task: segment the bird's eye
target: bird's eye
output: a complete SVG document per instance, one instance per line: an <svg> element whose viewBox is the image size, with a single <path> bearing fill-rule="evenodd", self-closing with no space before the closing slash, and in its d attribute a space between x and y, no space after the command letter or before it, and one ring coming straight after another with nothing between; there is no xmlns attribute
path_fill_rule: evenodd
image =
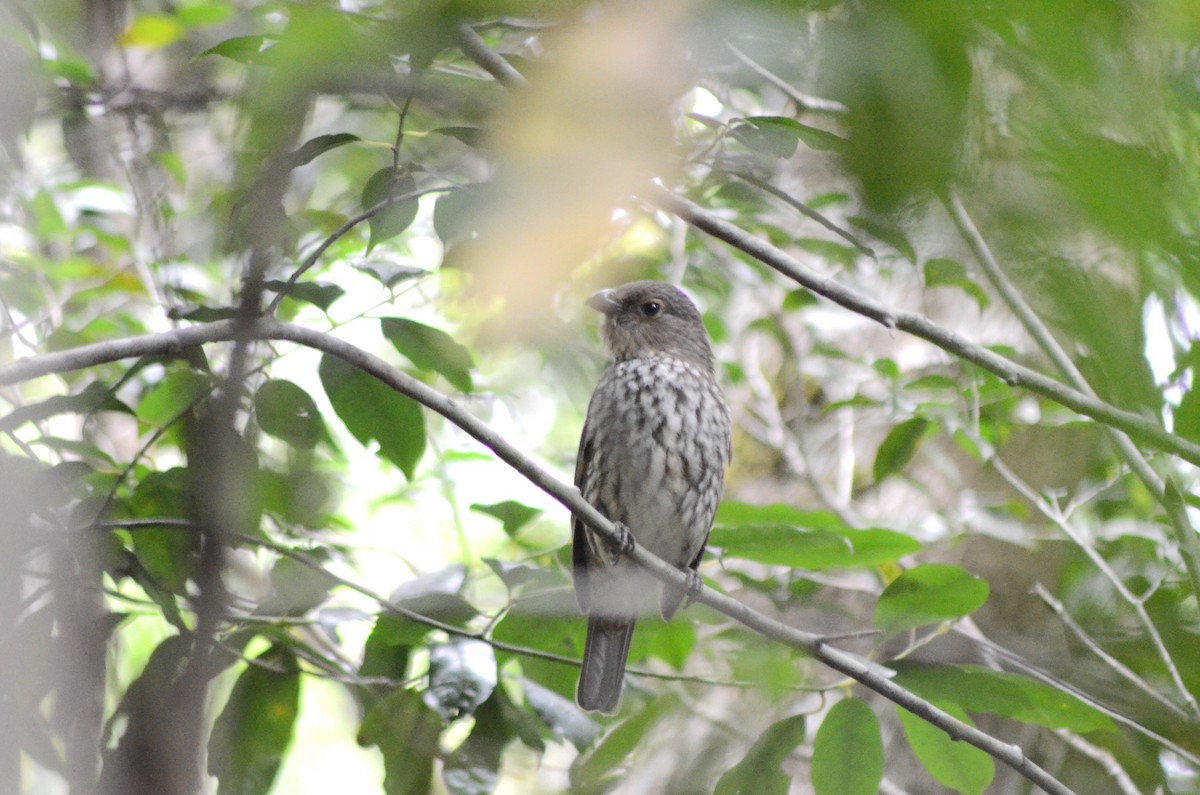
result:
<svg viewBox="0 0 1200 795"><path fill-rule="evenodd" d="M650 300L641 304L641 311L644 316L651 317L658 315L662 311L662 306L661 302L654 300Z"/></svg>

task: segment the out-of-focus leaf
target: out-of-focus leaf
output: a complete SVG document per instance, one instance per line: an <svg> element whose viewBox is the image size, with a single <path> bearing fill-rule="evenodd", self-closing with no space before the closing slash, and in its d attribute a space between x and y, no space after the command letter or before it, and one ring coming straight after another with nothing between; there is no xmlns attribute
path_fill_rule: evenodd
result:
<svg viewBox="0 0 1200 795"><path fill-rule="evenodd" d="M741 760L718 779L713 795L786 795L791 779L781 770L780 765L805 738L806 722L804 715L795 715L775 722L762 733Z"/></svg>
<svg viewBox="0 0 1200 795"><path fill-rule="evenodd" d="M982 288L968 276L964 267L955 260L944 258L931 258L924 263L923 270L924 280L927 287L954 287L962 290L975 301L981 311L989 305L989 298Z"/></svg>
<svg viewBox="0 0 1200 795"><path fill-rule="evenodd" d="M390 289L402 282L427 275L429 271L414 266L380 261L368 261L355 264L354 267L368 274Z"/></svg>
<svg viewBox="0 0 1200 795"><path fill-rule="evenodd" d="M483 504L475 503L470 506L471 510L493 517L501 521L505 533L510 537L514 537L519 530L535 518L543 513L542 509L534 508L512 500L506 500L501 502L492 504Z"/></svg>
<svg viewBox="0 0 1200 795"><path fill-rule="evenodd" d="M185 35L185 30L178 20L171 16L160 14L146 14L135 19L121 36L121 43L126 46L153 50L163 48L177 41Z"/></svg>
<svg viewBox="0 0 1200 795"><path fill-rule="evenodd" d="M438 751L438 744L442 723L436 714L425 705L417 692L404 689L397 689L377 703L367 712L358 733L359 745L377 745L383 756L385 770L384 791L389 795L427 795L431 787L434 759Z"/></svg>
<svg viewBox="0 0 1200 795"><path fill-rule="evenodd" d="M270 575L271 593L260 601L257 612L273 616L300 616L322 604L327 598L336 581L324 571L315 569L287 556L281 556L272 567ZM316 564L324 562L330 557L327 549L319 548L309 551L295 550Z"/></svg>
<svg viewBox="0 0 1200 795"><path fill-rule="evenodd" d="M456 139L470 147L479 147L483 142L483 130L477 127L463 126L448 126L432 130L429 132L448 136Z"/></svg>
<svg viewBox="0 0 1200 795"><path fill-rule="evenodd" d="M1193 377L1193 385L1183 397L1173 414L1173 429L1175 433L1193 442L1200 442L1200 387L1200 382Z"/></svg>
<svg viewBox="0 0 1200 795"><path fill-rule="evenodd" d="M175 594L185 594L187 582L196 569L200 547L200 534L198 530L186 527L144 527L132 533L132 547L137 559L159 586ZM182 518L189 514L187 495L187 473L182 467L176 467L162 472L151 472L138 483L128 504L135 518Z"/></svg>
<svg viewBox="0 0 1200 795"><path fill-rule="evenodd" d="M599 726L582 710L572 700L544 687L531 679L523 679L522 684L527 705L546 725L554 735L561 737L572 743L578 750L582 750L593 742L600 732Z"/></svg>
<svg viewBox="0 0 1200 795"><path fill-rule="evenodd" d="M28 422L37 422L59 414L72 413L87 415L100 411L112 411L133 414L133 410L115 397L108 386L100 382L91 382L75 395L56 395L39 402L20 406L0 418L0 432L7 432L15 429Z"/></svg>
<svg viewBox="0 0 1200 795"><path fill-rule="evenodd" d="M746 117L733 125L732 134L748 148L778 158L789 158L795 154L801 140L811 149L836 151L841 149L846 142L838 136L822 129L800 123L788 117L766 116Z"/></svg>
<svg viewBox="0 0 1200 795"><path fill-rule="evenodd" d="M287 298L311 304L327 312L332 304L346 292L341 287L329 283L299 281L289 286L286 282L279 280L270 280L263 285L268 289L275 292L286 292Z"/></svg>
<svg viewBox="0 0 1200 795"><path fill-rule="evenodd" d="M892 633L966 616L986 602L989 590L987 582L956 566L944 564L927 564L906 571L889 584L877 601L873 621L874 625L887 632Z"/></svg>
<svg viewBox="0 0 1200 795"><path fill-rule="evenodd" d="M495 789L498 782L502 755L505 746L515 735L497 698L490 698L473 711L475 722L470 735L445 760L442 771L442 778L450 795L490 795Z"/></svg>
<svg viewBox="0 0 1200 795"><path fill-rule="evenodd" d="M481 641L457 637L448 642L430 645L429 684L423 695L426 705L439 714L445 723L473 713L477 707L489 698L496 686L498 678L495 656L490 645Z"/></svg>
<svg viewBox="0 0 1200 795"><path fill-rule="evenodd" d="M214 725L208 746L208 772L219 779L218 795L266 795L271 789L293 735L300 700L300 679L297 659L288 648L276 645L262 654L241 674Z"/></svg>
<svg viewBox="0 0 1200 795"><path fill-rule="evenodd" d="M312 449L316 443L327 436L323 420L313 398L299 386L289 381L276 379L265 382L257 391L254 398L255 414L259 425L265 433L283 440L300 449Z"/></svg>
<svg viewBox="0 0 1200 795"><path fill-rule="evenodd" d="M906 234L899 228L877 219L861 216L847 216L846 221L852 225L866 232L876 239L889 245L912 263L916 264L916 252Z"/></svg>
<svg viewBox="0 0 1200 795"><path fill-rule="evenodd" d="M1075 697L1043 683L1014 674L965 665L924 665L902 662L894 665L897 671L896 683L931 701L956 703L968 713L984 713L1056 729L1065 729L1073 732L1114 731L1115 726L1109 717Z"/></svg>
<svg viewBox="0 0 1200 795"><path fill-rule="evenodd" d="M414 198L391 205L372 216L369 220L370 237L367 248L367 254L379 243L398 235L408 228L415 219L418 211L418 203ZM362 209L367 210L390 198L401 196L416 191L416 182L410 174L398 174L390 167L384 167L370 177L364 187L361 199Z"/></svg>
<svg viewBox="0 0 1200 795"><path fill-rule="evenodd" d="M884 755L878 720L868 705L857 699L846 699L836 704L825 716L814 739L812 765L812 782L816 795L873 795L878 792L884 770Z"/></svg>
<svg viewBox="0 0 1200 795"><path fill-rule="evenodd" d="M236 13L231 5L221 2L200 2L193 5L185 6L176 9L176 17L185 28L199 28L212 26L220 24L228 20Z"/></svg>
<svg viewBox="0 0 1200 795"><path fill-rule="evenodd" d="M472 392L471 370L474 365L469 350L458 343L446 332L408 319L390 317L381 319L382 332L395 348L421 370L439 373L461 392Z"/></svg>
<svg viewBox="0 0 1200 795"><path fill-rule="evenodd" d="M212 383L210 376L193 370L178 370L168 374L162 381L153 386L140 400L135 411L138 419L149 424L161 426L175 420L189 408L205 397L211 389Z"/></svg>
<svg viewBox="0 0 1200 795"><path fill-rule="evenodd" d="M434 208L433 223L435 232L447 247L453 246L464 240L468 240L477 236L480 218L485 209L478 193L465 190L458 190L445 193L438 197Z"/></svg>
<svg viewBox="0 0 1200 795"><path fill-rule="evenodd" d="M679 706L679 699L671 693L652 700L642 709L624 720L606 735L590 751L580 754L570 768L570 780L574 788L586 787L590 791L599 791L605 783L621 775L621 768L632 751L643 742L646 735L663 716L672 714Z"/></svg>
<svg viewBox="0 0 1200 795"><path fill-rule="evenodd" d="M907 740L915 755L937 782L964 795L981 795L994 778L994 763L988 754L964 742L954 742L947 733L904 709L896 707ZM954 704L938 703L938 707L967 724L973 725L967 715Z"/></svg>
<svg viewBox="0 0 1200 795"><path fill-rule="evenodd" d="M629 659L638 660L654 657L662 660L677 670L681 670L695 647L697 638L694 624L689 621L662 621L655 616L650 616L639 621L638 626L630 646Z"/></svg>
<svg viewBox="0 0 1200 795"><path fill-rule="evenodd" d="M380 455L393 463L411 480L425 449L426 439L423 411L416 402L390 389L369 375L335 357L324 355L318 367L322 384L336 413L353 436L365 445L373 441L378 442Z"/></svg>
<svg viewBox="0 0 1200 795"><path fill-rule="evenodd" d="M876 483L902 470L912 458L930 426L929 420L918 417L913 417L895 426L888 434L878 449L873 467L873 472Z"/></svg>
<svg viewBox="0 0 1200 795"><path fill-rule="evenodd" d="M289 165L294 168L307 164L320 155L337 148L361 140L359 136L349 133L334 133L321 135L314 137L289 154Z"/></svg>
<svg viewBox="0 0 1200 795"><path fill-rule="evenodd" d="M255 63L264 50L264 46L278 38L271 35L247 35L227 39L200 53L197 58L213 55L218 55L243 64Z"/></svg>

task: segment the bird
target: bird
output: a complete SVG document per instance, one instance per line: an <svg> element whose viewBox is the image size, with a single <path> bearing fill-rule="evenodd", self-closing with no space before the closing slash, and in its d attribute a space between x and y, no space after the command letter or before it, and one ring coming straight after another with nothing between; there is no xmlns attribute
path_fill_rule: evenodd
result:
<svg viewBox="0 0 1200 795"><path fill-rule="evenodd" d="M619 705L630 644L638 617L657 609L664 620L670 620L690 590L700 588L699 567L724 486L725 471L731 457L731 415L715 375L713 353L699 310L679 288L663 282L639 281L597 291L586 304L602 314L601 337L610 359L589 401L576 461L575 484L584 499L616 525L623 542L614 545L593 531L576 514L572 521L572 567L576 598L581 612L588 616L586 637L575 702L585 710L614 715ZM633 541L689 575L691 589L663 585L625 556Z"/></svg>

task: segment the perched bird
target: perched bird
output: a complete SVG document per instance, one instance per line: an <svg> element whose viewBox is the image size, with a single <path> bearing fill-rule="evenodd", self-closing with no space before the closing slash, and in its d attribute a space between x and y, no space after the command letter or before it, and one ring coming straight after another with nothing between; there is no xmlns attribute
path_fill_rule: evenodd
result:
<svg viewBox="0 0 1200 795"><path fill-rule="evenodd" d="M575 483L584 498L640 545L699 580L695 572L701 560L721 493L731 449L731 417L715 376L712 350L698 310L684 293L670 284L644 280L597 292L586 303L603 314L602 337L612 361L602 375L590 400L577 458ZM657 607L664 620L671 618L687 594L682 589L663 586L596 533L574 516L572 557L576 596L581 610L588 615L587 637L575 700L583 709L614 713L619 702L630 642L637 617Z"/></svg>

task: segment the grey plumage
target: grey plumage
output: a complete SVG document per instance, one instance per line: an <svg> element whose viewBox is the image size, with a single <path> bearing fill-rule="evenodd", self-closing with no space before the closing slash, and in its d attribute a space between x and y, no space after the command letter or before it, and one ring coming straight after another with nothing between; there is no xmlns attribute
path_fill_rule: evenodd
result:
<svg viewBox="0 0 1200 795"><path fill-rule="evenodd" d="M676 287L658 282L636 282L594 294L588 304L604 314L602 337L613 359L597 385L590 401L578 455L575 482L584 497L610 520L625 525L640 545L679 568L695 570L700 562L723 487L724 471L730 455L731 426L729 413L714 374L712 352L701 318L693 303ZM664 619L670 619L686 595L681 589L659 588L656 580L625 558L613 563L610 546L576 518L573 522L573 567L578 605L589 616L587 638L576 698L582 708L614 713L620 698L626 661L636 619L656 607Z"/></svg>

